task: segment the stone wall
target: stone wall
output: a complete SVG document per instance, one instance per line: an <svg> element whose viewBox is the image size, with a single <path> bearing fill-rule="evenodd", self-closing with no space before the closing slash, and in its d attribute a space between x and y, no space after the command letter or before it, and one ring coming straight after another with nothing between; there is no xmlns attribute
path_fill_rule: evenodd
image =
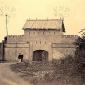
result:
<svg viewBox="0 0 85 85"><path fill-rule="evenodd" d="M33 51L38 50L44 50L48 51L49 55L49 60L52 60L52 58L57 58L58 60L59 57L63 57L64 56L65 57L67 55L71 55L69 54L74 55L75 51L75 45L74 44L75 40L79 37L75 35L63 35L63 33L51 30L52 31L48 30L49 31L45 30L47 31L42 30L41 32L41 30L35 31L29 31L29 30L25 32L25 36L26 40L25 38L26 42L28 42L26 41L30 42L30 56L33 57ZM57 44L57 47L53 48L52 46L54 42L55 43Z"/></svg>
<svg viewBox="0 0 85 85"><path fill-rule="evenodd" d="M24 35L8 35L7 38L7 43L13 43L24 42Z"/></svg>
<svg viewBox="0 0 85 85"><path fill-rule="evenodd" d="M49 53L48 57L49 61L53 59L54 58L58 59L62 57L65 57L67 55L71 55L69 54L73 55L75 51L75 46L74 44L75 40L79 37L75 35L64 35L63 32L59 32L55 30L25 30L24 33L26 34L22 35L17 35L11 36L13 35L7 36L7 43L5 45L5 58L6 60L17 61L18 59L19 52L20 53L24 55L24 61L25 59L30 60L32 60L33 56L33 51L38 50L43 50L48 51L48 55Z"/></svg>
<svg viewBox="0 0 85 85"><path fill-rule="evenodd" d="M0 60L2 60L2 43L0 43Z"/></svg>
<svg viewBox="0 0 85 85"><path fill-rule="evenodd" d="M9 44L5 44L5 60L12 61L18 61L18 55L21 54L24 56L24 60L28 59L29 60L30 59L29 54L30 56L29 49L29 42L28 44L26 43L7 43Z"/></svg>
<svg viewBox="0 0 85 85"><path fill-rule="evenodd" d="M0 42L0 61L4 60L4 44L3 40L1 44Z"/></svg>

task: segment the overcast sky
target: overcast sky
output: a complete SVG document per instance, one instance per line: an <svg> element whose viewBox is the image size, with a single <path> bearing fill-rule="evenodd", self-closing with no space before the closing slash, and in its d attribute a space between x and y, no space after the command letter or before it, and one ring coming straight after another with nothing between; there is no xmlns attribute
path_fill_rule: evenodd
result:
<svg viewBox="0 0 85 85"><path fill-rule="evenodd" d="M66 30L66 34L78 34L78 33L81 29L85 28L85 0L0 0L0 42L4 37L5 36L6 36L5 19L5 14L8 14L8 31L9 35L23 34L23 29L22 31L23 26L27 19L37 19L35 18L40 19L45 19L49 18L48 19L64 17L64 21Z"/></svg>

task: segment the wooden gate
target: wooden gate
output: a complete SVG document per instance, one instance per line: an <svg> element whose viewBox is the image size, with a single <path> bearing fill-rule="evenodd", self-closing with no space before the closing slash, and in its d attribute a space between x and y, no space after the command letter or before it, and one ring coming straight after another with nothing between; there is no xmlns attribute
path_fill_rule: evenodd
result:
<svg viewBox="0 0 85 85"><path fill-rule="evenodd" d="M48 52L44 50L35 50L37 51L33 51L33 61L48 61Z"/></svg>

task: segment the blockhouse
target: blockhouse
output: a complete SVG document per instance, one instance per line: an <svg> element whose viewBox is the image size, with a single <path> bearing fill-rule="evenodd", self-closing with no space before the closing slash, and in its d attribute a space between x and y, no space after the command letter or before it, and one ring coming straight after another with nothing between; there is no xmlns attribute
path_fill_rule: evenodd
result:
<svg viewBox="0 0 85 85"><path fill-rule="evenodd" d="M10 35L6 36L5 40L4 41L4 59L10 61L16 61L20 60L18 58L19 55L23 55L23 60L36 61L52 61L54 59L59 59L64 57L68 55L74 55L75 51L75 46L74 44L75 40L79 37L76 35L64 35L65 31L64 21L61 19L48 19L46 20L27 20L24 25L23 29L24 31L24 35Z"/></svg>

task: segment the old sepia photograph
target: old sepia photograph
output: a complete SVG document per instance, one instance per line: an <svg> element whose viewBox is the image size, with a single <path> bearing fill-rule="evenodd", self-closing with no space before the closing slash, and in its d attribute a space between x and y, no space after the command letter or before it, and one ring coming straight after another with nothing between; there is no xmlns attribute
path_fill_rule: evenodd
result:
<svg viewBox="0 0 85 85"><path fill-rule="evenodd" d="M85 0L0 0L0 85L85 85Z"/></svg>

